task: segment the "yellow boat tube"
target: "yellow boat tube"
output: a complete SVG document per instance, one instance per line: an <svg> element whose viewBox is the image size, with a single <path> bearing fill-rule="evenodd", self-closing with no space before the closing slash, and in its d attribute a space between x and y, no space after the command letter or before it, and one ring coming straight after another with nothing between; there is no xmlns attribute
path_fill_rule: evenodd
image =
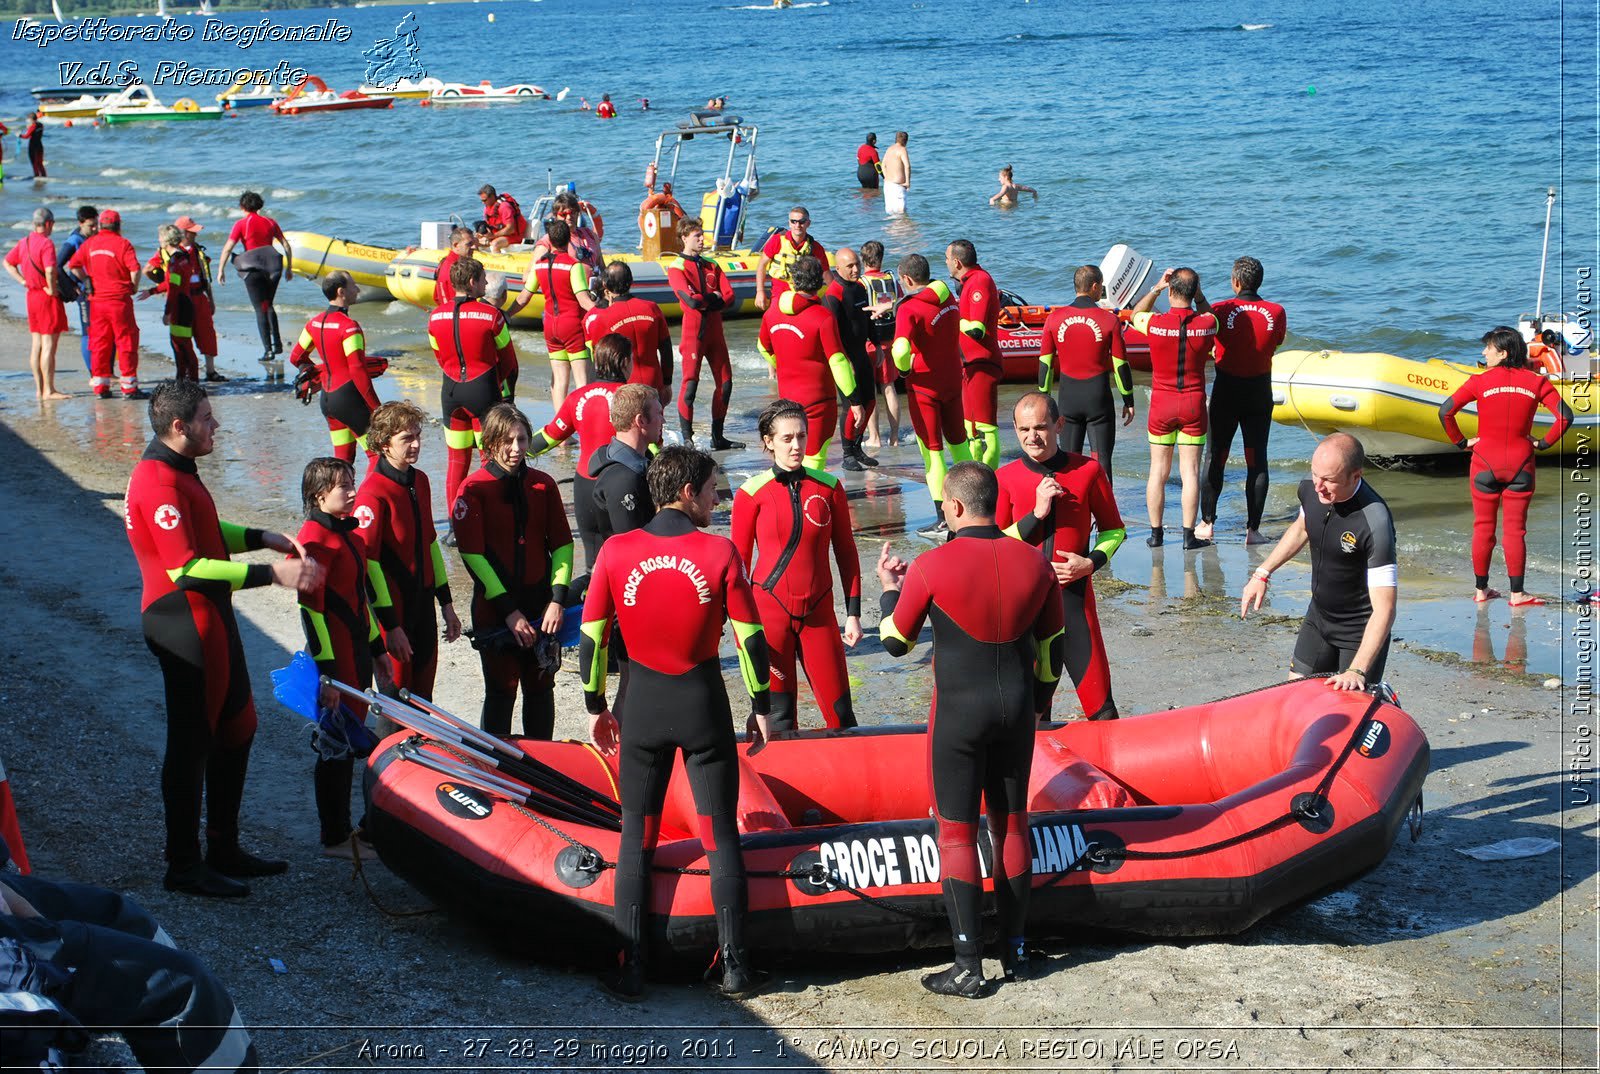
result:
<svg viewBox="0 0 1600 1074"><path fill-rule="evenodd" d="M386 274L389 264L403 252L398 249L366 245L320 234L298 231L289 231L284 234L293 251L292 271L315 280L337 270L347 271L361 288L360 301L385 301L397 297L391 292Z"/></svg>

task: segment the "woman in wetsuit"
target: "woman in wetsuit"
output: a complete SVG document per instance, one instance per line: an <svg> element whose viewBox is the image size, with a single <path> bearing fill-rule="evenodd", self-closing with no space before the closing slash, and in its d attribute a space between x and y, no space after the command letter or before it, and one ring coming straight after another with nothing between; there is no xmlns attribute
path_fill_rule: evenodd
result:
<svg viewBox="0 0 1600 1074"><path fill-rule="evenodd" d="M1472 377L1439 407L1439 416L1447 436L1462 450L1472 450L1470 481L1474 520L1471 550L1477 602L1481 603L1500 595L1487 584L1498 515L1504 510L1504 556L1509 578L1510 606L1543 605L1545 601L1524 592L1526 519L1535 484L1535 450L1544 450L1560 440L1574 416L1550 380L1529 368L1526 344L1517 330L1500 325L1482 336L1487 370ZM1478 436L1469 439L1462 434L1454 415L1475 400L1478 411ZM1556 417L1550 432L1540 441L1531 436L1533 420L1541 404Z"/></svg>
<svg viewBox="0 0 1600 1074"><path fill-rule="evenodd" d="M764 409L757 427L775 466L752 477L736 492L732 509L732 539L747 568L770 651L772 678L772 730L798 729L796 665L803 667L827 727L856 727L839 627L835 612L829 556L830 545L844 586L847 615L842 641L853 647L863 636L860 620L861 571L844 488L836 476L803 466L807 421L803 406L781 398Z"/></svg>
<svg viewBox="0 0 1600 1074"><path fill-rule="evenodd" d="M246 215L235 223L221 252L218 265L217 283L224 283L235 245L242 245L243 249L233 260L255 313L259 335L264 349L261 362L271 364L283 350L274 300L280 281L292 278L292 249L279 224L259 211L265 206L261 195L253 191L245 191L237 202Z"/></svg>

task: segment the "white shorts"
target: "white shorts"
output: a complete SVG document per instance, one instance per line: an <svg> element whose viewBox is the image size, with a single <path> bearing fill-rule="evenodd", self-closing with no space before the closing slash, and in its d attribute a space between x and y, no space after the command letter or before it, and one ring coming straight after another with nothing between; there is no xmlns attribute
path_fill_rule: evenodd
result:
<svg viewBox="0 0 1600 1074"><path fill-rule="evenodd" d="M885 180L883 186L883 196L886 213L906 213L906 199L907 189L905 185Z"/></svg>

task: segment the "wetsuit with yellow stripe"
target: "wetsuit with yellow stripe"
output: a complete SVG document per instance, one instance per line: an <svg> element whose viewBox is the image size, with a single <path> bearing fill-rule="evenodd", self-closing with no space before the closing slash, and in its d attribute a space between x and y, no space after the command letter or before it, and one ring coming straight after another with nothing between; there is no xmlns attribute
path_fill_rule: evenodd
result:
<svg viewBox="0 0 1600 1074"><path fill-rule="evenodd" d="M927 476L927 483L937 514L943 498L944 477L949 467L943 455L947 446L955 462L973 459L968 442L962 399L963 386L959 306L944 281L934 281L903 299L896 308L895 336L891 351L895 366L907 376L907 406Z"/></svg>
<svg viewBox="0 0 1600 1074"><path fill-rule="evenodd" d="M459 487L470 469L474 447L478 446L483 416L497 403L512 396L519 367L508 324L501 310L489 303L459 295L449 305L435 308L429 316L429 343L443 374L440 399L447 448L446 501L454 505Z"/></svg>
<svg viewBox="0 0 1600 1074"><path fill-rule="evenodd" d="M834 317L817 297L787 288L765 313L758 336L758 349L776 371L779 395L800 404L806 411L807 426L805 466L821 469L825 464L827 446L838 423L838 396L853 397L856 391L856 377Z"/></svg>
<svg viewBox="0 0 1600 1074"><path fill-rule="evenodd" d="M1000 450L997 421L999 384L1003 376L1003 363L998 344L999 293L993 278L982 267L974 265L967 269L960 282L959 313L960 342L963 366L963 418L974 457L992 468L999 466Z"/></svg>
<svg viewBox="0 0 1600 1074"><path fill-rule="evenodd" d="M321 358L321 381L320 406L328 426L335 456L348 462L354 462L357 445L370 455L366 442L371 413L380 405L366 365L364 332L345 307L332 304L328 309L312 317L302 330L289 356L290 362L303 372L314 372L317 368L315 358Z"/></svg>
<svg viewBox="0 0 1600 1074"><path fill-rule="evenodd" d="M165 295L166 301L162 316L167 326L178 379L199 380L198 360L194 345L194 329L196 318L196 306L194 295L202 289L196 258L188 251L180 247L161 249L146 262L146 275L157 282L157 292Z"/></svg>
<svg viewBox="0 0 1600 1074"><path fill-rule="evenodd" d="M541 320L548 354L551 361L587 361L590 355L583 324L585 312L577 297L578 293L587 293L591 286L587 267L567 250L557 252L548 250L535 262L534 279L536 289L546 297Z"/></svg>
<svg viewBox="0 0 1600 1074"><path fill-rule="evenodd" d="M730 540L700 531L683 511L667 507L641 529L615 535L606 544L592 574L583 614L580 668L588 711L595 714L606 710L607 648L614 625L628 640L629 655L616 705L621 737L619 771L622 823L615 882L615 924L628 958L640 960L650 902L650 860L658 838L661 814L675 755L681 749L699 817L699 835L709 863L720 946L740 948L747 901L744 869L735 817L739 775L732 716L718 655L724 619L732 626L742 677L757 712L766 713L770 705L768 652L757 609L737 551Z"/></svg>

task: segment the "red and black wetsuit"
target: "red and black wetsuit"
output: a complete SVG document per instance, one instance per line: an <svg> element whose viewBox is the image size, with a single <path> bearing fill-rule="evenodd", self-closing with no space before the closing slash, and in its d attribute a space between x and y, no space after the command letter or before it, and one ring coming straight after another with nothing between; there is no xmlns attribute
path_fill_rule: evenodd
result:
<svg viewBox="0 0 1600 1074"><path fill-rule="evenodd" d="M858 281L845 281L834 275L821 300L834 319L855 379L856 389L854 395L840 396L842 413L840 424L841 438L847 442L853 442L863 437L868 429L875 409L877 377L869 350L872 333L871 317L867 311L869 297L865 287ZM850 410L851 406L863 407L861 423L857 424Z"/></svg>
<svg viewBox="0 0 1600 1074"><path fill-rule="evenodd" d="M204 246L192 241L192 234L190 240L183 248L196 262L199 285L192 289L191 295L195 309L193 332L194 346L201 354L214 359L218 352L214 321L215 301L211 283L212 275L211 262Z"/></svg>
<svg viewBox="0 0 1600 1074"><path fill-rule="evenodd" d="M968 439L982 442L981 451L975 449L974 456L993 468L998 466L1000 455L998 432L998 387L1003 375L1003 363L997 339L1000 304L998 289L991 275L980 266L971 266L960 281L959 308L963 382L962 405Z"/></svg>
<svg viewBox="0 0 1600 1074"><path fill-rule="evenodd" d="M68 268L83 269L89 280L91 387L98 394L109 394L111 380L113 351L116 355L123 395L138 391L137 376L139 333L133 310L134 275L140 268L133 246L119 234L109 230L102 230L84 241L68 262Z"/></svg>
<svg viewBox="0 0 1600 1074"><path fill-rule="evenodd" d="M858 162L857 175L860 186L865 189L878 189L880 184L879 170L880 166L880 159L878 151L874 145L864 144L857 149L857 158Z"/></svg>
<svg viewBox="0 0 1600 1074"><path fill-rule="evenodd" d="M324 583L318 590L300 595L301 618L308 649L321 674L364 690L373 682L373 658L383 654L382 638L368 598L368 564L365 544L356 531L359 522L354 518L338 519L317 510L306 520L297 537L309 557L325 569ZM323 846L343 844L351 834L350 790L355 757L329 761L319 756L314 765L313 780ZM365 716L366 703L353 699L342 700L359 718Z"/></svg>
<svg viewBox="0 0 1600 1074"><path fill-rule="evenodd" d="M1286 337L1286 316L1282 305L1262 299L1253 292L1242 292L1236 297L1212 304L1211 310L1218 323L1215 347L1215 369L1209 405L1208 461L1201 491L1201 518L1207 522L1215 522L1226 466L1236 430L1242 431L1246 473L1247 529L1256 530L1260 525L1269 488L1267 450L1273 407L1271 381L1273 355Z"/></svg>
<svg viewBox="0 0 1600 1074"><path fill-rule="evenodd" d="M743 678L757 712L766 712L770 704L768 654L758 612L737 551L728 539L699 531L683 511L666 508L641 529L617 535L607 543L591 578L583 613L580 669L589 713L606 709L607 649L614 627L630 640L615 712L621 730L619 776L622 822L615 882L615 925L631 958L640 958L650 901L650 861L658 836L662 808L675 754L681 749L699 817L700 838L711 870L711 891L721 946L740 947L747 902L744 868L735 816L739 778L731 709L721 673L718 653L724 619L731 624Z"/></svg>
<svg viewBox="0 0 1600 1074"><path fill-rule="evenodd" d="M265 548L262 531L220 522L212 498L197 475L195 462L153 439L130 476L125 499L125 523L142 578L142 625L146 643L160 664L166 691L167 719L166 753L162 771L162 795L166 813L166 858L174 871L201 862L199 833L203 790L211 853L237 847L239 816L249 752L257 721L243 648L231 601L233 590L271 584L273 574L266 564L231 563L229 553Z"/></svg>
<svg viewBox="0 0 1600 1074"><path fill-rule="evenodd" d="M1108 478L1092 458L1062 450L1042 465L1025 456L1003 466L996 474L1000 486L995 521L1009 534L1042 549L1047 564L1065 563L1068 552L1090 558L1096 571L1104 567L1125 538L1124 525ZM1063 660L1076 689L1082 712L1089 719L1115 719L1118 714L1112 691L1108 659L1100 630L1091 574L1060 587L1063 609ZM1066 492L1052 501L1052 512L1042 521L1033 512L1039 484L1051 475ZM1091 530L1099 534L1091 547Z"/></svg>
<svg viewBox="0 0 1600 1074"><path fill-rule="evenodd" d="M907 376L907 407L926 469L929 491L936 505L942 501L944 477L947 467L943 454L947 443L956 462L970 459L962 400L963 387L960 348L959 307L944 282L936 280L900 301L896 311L895 336L892 352L895 366Z"/></svg>
<svg viewBox="0 0 1600 1074"><path fill-rule="evenodd" d="M1478 441L1472 448L1470 483L1474 515L1472 563L1478 589L1486 589L1498 515L1503 504L1505 514L1504 555L1512 592L1523 592L1526 558L1525 540L1527 515L1535 485L1535 445L1531 436L1534 419L1541 405L1556 417L1553 426L1537 446L1540 450L1559 442L1573 419L1573 413L1550 380L1535 371L1501 364L1471 377L1440 406L1439 415L1447 436L1462 450L1467 450L1467 439L1461 432L1455 414L1474 401L1477 405Z"/></svg>
<svg viewBox="0 0 1600 1074"><path fill-rule="evenodd" d="M553 361L588 360L589 352L585 341L583 324L585 312L577 298L577 293L589 291L589 278L586 266L565 250L558 253L547 248L534 262L534 288L545 296L542 320L543 331L549 357Z"/></svg>
<svg viewBox="0 0 1600 1074"><path fill-rule="evenodd" d="M714 440L720 440L732 390L732 369L723 327L723 311L736 308L735 293L731 282L715 260L702 256L694 258L682 257L667 261L667 279L683 312L679 346L682 365L678 403L680 429L687 443L692 437L692 426L701 359L709 363L714 385L712 404L712 434Z"/></svg>
<svg viewBox="0 0 1600 1074"><path fill-rule="evenodd" d="M451 269L460 260L460 256L455 250L450 250L440 260L436 269L436 278L433 293L433 300L435 307L446 306L452 302L456 293L450 278Z"/></svg>
<svg viewBox="0 0 1600 1074"><path fill-rule="evenodd" d="M1079 296L1071 304L1051 310L1042 329L1039 390L1049 394L1059 373L1058 407L1065 422L1061 436L1061 447L1068 452L1082 453L1086 440L1109 480L1117 426L1117 411L1112 399L1111 382L1114 377L1122 408L1133 407L1131 368L1127 365L1121 324L1115 312L1101 307L1086 296Z"/></svg>
<svg viewBox="0 0 1600 1074"><path fill-rule="evenodd" d="M434 600L442 607L453 604L443 556L435 531L430 483L426 474L414 466L400 472L380 455L358 490L354 513L366 550L374 611L384 631L403 629L413 652L411 660L394 662L395 685L430 700L433 696L439 639Z"/></svg>
<svg viewBox="0 0 1600 1074"><path fill-rule="evenodd" d="M856 380L835 320L817 297L786 288L764 314L758 337L759 350L777 372L778 394L803 406L807 416L805 465L822 467L838 416L837 395L855 396Z"/></svg>
<svg viewBox="0 0 1600 1074"><path fill-rule="evenodd" d="M629 339L632 346L632 371L629 382L649 384L657 389L664 405L669 400L672 375L672 344L670 328L659 306L645 299L633 296L613 301L609 306L593 309L584 320L585 339L591 354L596 344L607 334L618 333Z"/></svg>
<svg viewBox="0 0 1600 1074"><path fill-rule="evenodd" d="M881 598L880 638L889 654L902 657L912 649L926 619L932 618L935 688L929 719L929 764L938 826L943 888L959 965L982 955L981 885L976 839L981 794L994 856L992 875L1005 940L1023 938L1031 883L1027 794L1038 713L1048 712L1061 667L1062 606L1053 573L1036 549L1007 537L995 526L969 526L957 531L954 539L917 557L907 572L902 591L886 591Z"/></svg>
<svg viewBox="0 0 1600 1074"><path fill-rule="evenodd" d="M592 457L615 435L610 418L610 404L620 383L605 381L592 381L582 387L575 389L566 396L552 421L535 433L528 453L530 457L539 455L577 433L579 437L579 456L574 470L573 493L574 515L585 552L585 567L591 570L601 542L594 500L594 481L590 471Z"/></svg>
<svg viewBox="0 0 1600 1074"><path fill-rule="evenodd" d="M440 396L442 417L446 425L447 463L446 500L454 505L458 488L471 467L472 455L481 433L481 420L495 404L511 396L519 365L508 325L501 310L486 302L459 296L449 306L436 308L429 316L429 343L444 375Z"/></svg>
<svg viewBox="0 0 1600 1074"><path fill-rule="evenodd" d="M772 731L798 729L796 657L806 674L826 726L856 727L839 624L835 615L829 551L838 562L848 616L860 616L861 569L844 488L835 476L808 467L787 471L775 467L753 476L735 493L732 509L732 539L748 571L770 653L772 684Z"/></svg>
<svg viewBox="0 0 1600 1074"><path fill-rule="evenodd" d="M1147 422L1148 440L1155 444L1201 445L1206 442L1207 428L1205 366L1211 355L1217 331L1216 316L1187 308L1176 308L1163 313L1134 313L1131 324L1134 329L1147 335L1152 369L1152 393Z"/></svg>
<svg viewBox="0 0 1600 1074"><path fill-rule="evenodd" d="M357 445L370 454L365 440L372 413L380 404L366 366L364 333L360 325L350 316L347 308L335 305L309 319L289 355L289 361L304 373L317 370L316 356L321 358L321 381L320 406L328 426L335 456L349 462L354 462Z"/></svg>
<svg viewBox="0 0 1600 1074"><path fill-rule="evenodd" d="M196 313L195 293L202 287L198 266L190 251L180 247L174 250L159 249L145 265L146 275L157 283L156 291L165 295L163 316L169 330L169 340L175 362L177 379L199 380L199 366L194 344Z"/></svg>
<svg viewBox="0 0 1600 1074"><path fill-rule="evenodd" d="M232 226L228 241L242 246L243 253L234 255L234 263L256 315L258 333L267 355L281 353L282 349L278 319L274 304L276 292L282 277L284 263L282 255L274 246L274 242L288 243L277 221L256 212L249 212Z"/></svg>
<svg viewBox="0 0 1600 1074"><path fill-rule="evenodd" d="M549 474L525 465L508 472L492 460L463 481L452 514L458 552L474 579L472 618L475 633L481 637L508 625L507 618L519 610L537 630L549 602L565 603L572 574L572 537L557 484ZM505 645L488 645L480 650L485 686L481 726L492 734L508 735L519 683L522 690L523 736L548 740L552 737L554 720L554 670L540 671L533 648L521 649L511 640Z"/></svg>
<svg viewBox="0 0 1600 1074"><path fill-rule="evenodd" d="M26 142L28 155L34 179L47 177L44 158L43 137L44 130L43 125L37 118L31 121L21 136Z"/></svg>

